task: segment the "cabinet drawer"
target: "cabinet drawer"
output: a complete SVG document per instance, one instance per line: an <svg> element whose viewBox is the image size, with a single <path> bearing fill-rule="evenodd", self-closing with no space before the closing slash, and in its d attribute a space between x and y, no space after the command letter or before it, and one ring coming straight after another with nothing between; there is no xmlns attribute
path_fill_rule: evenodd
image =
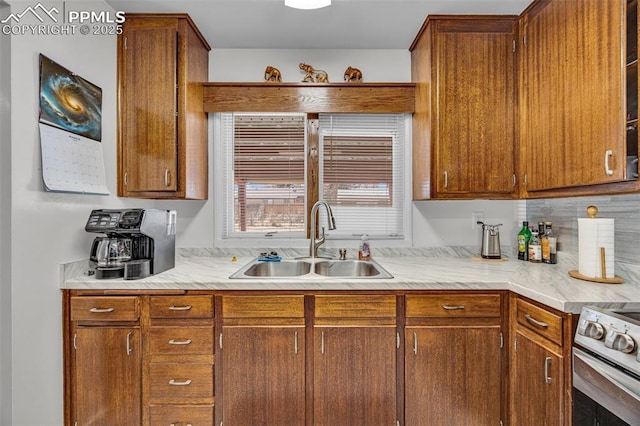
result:
<svg viewBox="0 0 640 426"><path fill-rule="evenodd" d="M517 323L562 346L562 324L563 318L549 311L520 299L517 299Z"/></svg>
<svg viewBox="0 0 640 426"><path fill-rule="evenodd" d="M151 363L149 367L150 381L150 399L154 402L183 403L213 403L213 364L165 363Z"/></svg>
<svg viewBox="0 0 640 426"><path fill-rule="evenodd" d="M139 317L139 298L136 296L76 296L71 298L71 321L91 320L100 321L137 321Z"/></svg>
<svg viewBox="0 0 640 426"><path fill-rule="evenodd" d="M363 318L396 317L396 297L383 295L365 295L361 296L315 296L315 318Z"/></svg>
<svg viewBox="0 0 640 426"><path fill-rule="evenodd" d="M213 354L213 327L150 327L150 351L152 354L173 355L208 355Z"/></svg>
<svg viewBox="0 0 640 426"><path fill-rule="evenodd" d="M437 295L408 295L406 298L406 317L500 317L501 313L501 296L498 294L464 295L456 294L448 295L441 294Z"/></svg>
<svg viewBox="0 0 640 426"><path fill-rule="evenodd" d="M174 425L211 426L214 420L213 413L213 405L204 406L183 405L152 405L150 408L150 425L167 426Z"/></svg>
<svg viewBox="0 0 640 426"><path fill-rule="evenodd" d="M155 296L150 298L150 314L151 318L212 318L214 313L213 304L213 297L204 295L202 296Z"/></svg>
<svg viewBox="0 0 640 426"><path fill-rule="evenodd" d="M222 298L222 304L223 318L304 318L304 296L299 295L293 296L227 296Z"/></svg>

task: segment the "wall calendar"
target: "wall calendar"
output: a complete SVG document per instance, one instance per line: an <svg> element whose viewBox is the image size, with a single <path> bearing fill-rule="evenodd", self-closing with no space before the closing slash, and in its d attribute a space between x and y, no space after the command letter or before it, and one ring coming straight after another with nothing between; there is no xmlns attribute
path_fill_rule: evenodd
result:
<svg viewBox="0 0 640 426"><path fill-rule="evenodd" d="M105 172L102 142L102 124L101 120L102 90L97 86L80 77L41 54L40 59L40 116L39 123L42 159L43 182L47 191L68 192L108 195Z"/></svg>

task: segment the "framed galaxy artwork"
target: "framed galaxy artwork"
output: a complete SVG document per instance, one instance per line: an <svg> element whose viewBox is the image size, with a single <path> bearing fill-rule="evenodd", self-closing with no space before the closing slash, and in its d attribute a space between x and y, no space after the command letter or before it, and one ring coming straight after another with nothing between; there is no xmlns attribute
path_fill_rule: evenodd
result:
<svg viewBox="0 0 640 426"><path fill-rule="evenodd" d="M102 89L63 67L40 53L40 122L98 141L102 140Z"/></svg>
<svg viewBox="0 0 640 426"><path fill-rule="evenodd" d="M42 160L42 173L44 186L47 191L104 195L108 195L102 147L102 89L82 78L40 53L39 125Z"/></svg>

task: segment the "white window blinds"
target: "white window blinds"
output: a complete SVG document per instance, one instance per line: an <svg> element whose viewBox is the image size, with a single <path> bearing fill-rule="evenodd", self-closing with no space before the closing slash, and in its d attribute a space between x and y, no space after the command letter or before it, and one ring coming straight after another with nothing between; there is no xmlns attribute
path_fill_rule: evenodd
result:
<svg viewBox="0 0 640 426"><path fill-rule="evenodd" d="M233 197L227 208L233 209L226 216L226 236L239 233L268 235L273 236L278 233L305 232L305 162L305 115L255 114L232 114L232 121L225 124L232 125L231 171L233 190Z"/></svg>
<svg viewBox="0 0 640 426"><path fill-rule="evenodd" d="M405 193L407 159L405 149L411 116L403 114L319 114L319 155L307 155L307 119L306 114L218 113L214 122L217 127L214 154L219 157L213 161L218 167L214 179L221 192L216 192L216 208L221 217L216 226L222 239L280 237L305 239L306 233L306 191L317 191L318 198L326 200L331 206L336 220L337 229L329 232L328 239L359 239L364 232L374 239L404 239L410 200ZM310 167L317 168L306 161L316 161L319 177L313 188L307 188L306 175Z"/></svg>
<svg viewBox="0 0 640 426"><path fill-rule="evenodd" d="M332 238L352 238L367 233L373 238L402 238L404 233L405 193L405 115L399 114L320 114L320 144L321 148L320 175L320 198L325 200L331 205L336 221L337 229L331 232Z"/></svg>

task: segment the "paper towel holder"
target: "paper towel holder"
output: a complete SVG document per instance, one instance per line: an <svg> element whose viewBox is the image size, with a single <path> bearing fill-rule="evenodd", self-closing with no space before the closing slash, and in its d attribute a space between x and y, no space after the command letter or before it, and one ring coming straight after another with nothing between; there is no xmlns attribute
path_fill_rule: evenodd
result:
<svg viewBox="0 0 640 426"><path fill-rule="evenodd" d="M602 277L588 277L584 275L579 273L578 270L572 270L568 271L569 275L574 278L592 282L604 283L609 284L619 284L623 283L623 278L616 276L612 278L603 278L606 277L606 255L605 248L601 246L600 251L600 257L602 273ZM595 218L598 212L598 207L591 205L587 207L587 214L591 219Z"/></svg>

